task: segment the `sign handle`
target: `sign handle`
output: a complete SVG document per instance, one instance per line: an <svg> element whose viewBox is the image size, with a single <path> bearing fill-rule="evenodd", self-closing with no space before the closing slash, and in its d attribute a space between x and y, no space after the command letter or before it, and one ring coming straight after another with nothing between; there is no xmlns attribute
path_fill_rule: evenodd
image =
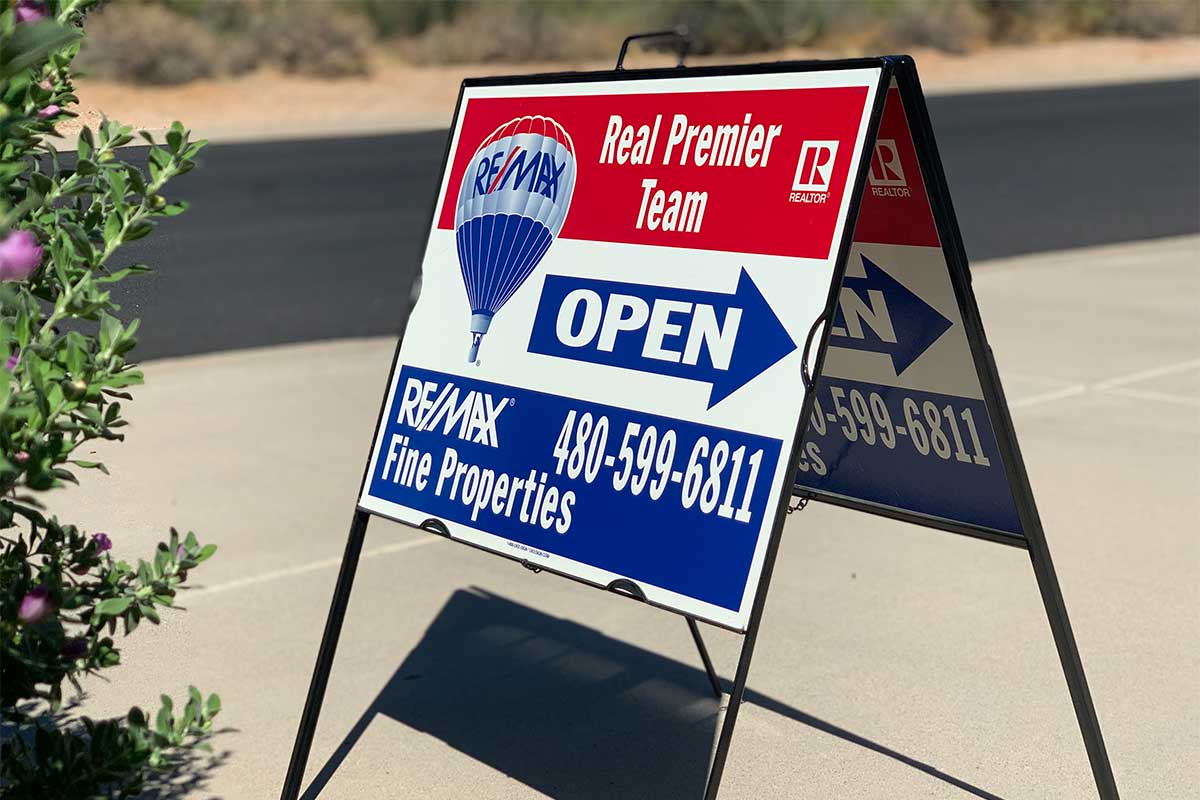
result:
<svg viewBox="0 0 1200 800"><path fill-rule="evenodd" d="M615 66L615 70L620 71L624 69L623 65L630 43L636 40L663 38L674 38L678 44L677 61L676 67L681 68L685 66L685 60L692 43L691 36L686 26L679 26L674 29L633 34L626 37L622 43Z"/></svg>
<svg viewBox="0 0 1200 800"><path fill-rule="evenodd" d="M301 718L280 800L297 800L313 740L353 583L370 515L361 509L356 509L349 532L348 538L303 712Z"/></svg>

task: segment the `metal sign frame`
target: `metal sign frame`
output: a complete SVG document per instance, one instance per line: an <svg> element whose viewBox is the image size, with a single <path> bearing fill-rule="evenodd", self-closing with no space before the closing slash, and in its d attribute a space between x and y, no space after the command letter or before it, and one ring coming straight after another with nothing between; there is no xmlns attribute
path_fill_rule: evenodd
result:
<svg viewBox="0 0 1200 800"><path fill-rule="evenodd" d="M856 174L846 187L851 196L823 319L831 319L836 307L884 105L893 75L899 84L927 190L956 291L974 359L1010 481L1017 490L1017 502L1026 539L998 535L932 518L898 513L805 491L801 496L800 507L811 498L1029 549L1102 800L1117 800L1116 789L1076 647L995 368L971 290L967 263L913 62L908 56L833 61L785 62L725 67L618 70L469 80L461 88L450 130L457 129L464 88L536 80L542 84L716 75L736 75L866 68L879 68L881 73ZM280 800L298 799L371 512L356 506ZM713 800L717 797L746 684L777 553L793 493L786 483L781 489L746 630L743 639L726 712L713 750L703 798ZM806 395L792 439L786 475L796 475L816 395L811 389ZM665 609L685 617L715 695L723 697L722 682L712 664L695 618L675 609ZM619 580L601 588L646 602L638 586L631 581ZM823 326L812 375L820 376L827 348L829 326ZM449 529L438 519L430 519L415 527L453 539ZM520 558L488 551L540 573L544 569ZM376 440L388 399L385 391L371 443ZM388 374L395 370L404 334L403 326ZM431 203L429 218L434 220L443 199L439 193ZM442 163L443 174L451 156L452 137L448 137ZM804 365L818 327L815 322L805 346ZM587 585L596 585L573 575L561 575ZM816 381L805 372L805 383L810 389ZM362 481L369 478L369 456Z"/></svg>

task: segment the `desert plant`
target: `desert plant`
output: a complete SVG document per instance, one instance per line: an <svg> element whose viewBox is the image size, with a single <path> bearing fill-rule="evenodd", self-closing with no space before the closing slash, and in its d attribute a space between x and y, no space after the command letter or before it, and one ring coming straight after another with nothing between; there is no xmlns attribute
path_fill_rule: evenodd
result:
<svg viewBox="0 0 1200 800"><path fill-rule="evenodd" d="M88 36L79 59L80 68L89 75L155 85L172 85L209 77L225 71L231 48L235 52L241 49L222 42L216 34L192 17L174 13L159 4L109 4L92 15L88 22Z"/></svg>
<svg viewBox="0 0 1200 800"><path fill-rule="evenodd" d="M107 470L84 456L88 442L122 439L122 401L143 376L130 360L138 322L120 322L108 287L148 269L144 264L116 264L122 244L151 234L157 218L178 215L187 206L163 198L166 182L192 169L201 146L176 122L163 145L150 144L147 173L122 159L119 148L135 140L131 128L106 120L95 135L85 128L80 132L73 166L49 143L56 125L71 115L66 109L74 100L71 62L79 47L83 17L95 0L18 0L0 12L0 330L0 524L0 793L7 798L84 798L133 796L157 772L185 760L210 736L220 700L192 689L178 710L166 695L153 716L134 707L124 718L96 720L63 711L63 687L120 663L118 631L129 636L144 620L156 624L192 571L216 549L173 531L148 559L132 564L112 558L110 536L58 520L46 509L46 493L76 479L77 470Z"/></svg>
<svg viewBox="0 0 1200 800"><path fill-rule="evenodd" d="M371 24L361 13L338 5L301 2L274 2L251 20L256 49L266 56L266 60L288 73L325 78L341 78L367 74L370 68L369 51L373 36Z"/></svg>

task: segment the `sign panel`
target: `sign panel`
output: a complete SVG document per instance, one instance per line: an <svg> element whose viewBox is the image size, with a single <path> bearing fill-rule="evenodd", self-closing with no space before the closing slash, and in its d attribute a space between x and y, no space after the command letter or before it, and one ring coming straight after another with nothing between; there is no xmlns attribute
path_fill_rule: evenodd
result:
<svg viewBox="0 0 1200 800"><path fill-rule="evenodd" d="M792 483L786 471L804 400L799 343L827 305L882 73L882 61L849 68L817 69L782 65L749 71L701 70L661 77L598 75L465 82L424 258L422 290L398 353L359 504L362 509L413 525L437 517L461 541L600 586L632 580L652 603L742 631L747 623L779 500Z"/></svg>
<svg viewBox="0 0 1200 800"><path fill-rule="evenodd" d="M971 351L966 328L930 203L900 90L894 83L886 99L836 311L830 325L827 348L796 485L798 491L918 518L937 527L960 527L999 537L1022 537L1022 529Z"/></svg>

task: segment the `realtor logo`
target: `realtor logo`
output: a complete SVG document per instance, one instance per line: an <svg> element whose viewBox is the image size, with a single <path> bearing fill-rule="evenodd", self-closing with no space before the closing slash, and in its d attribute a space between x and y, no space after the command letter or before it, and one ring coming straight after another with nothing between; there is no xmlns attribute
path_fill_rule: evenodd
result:
<svg viewBox="0 0 1200 800"><path fill-rule="evenodd" d="M911 193L904 172L895 139L878 139L873 152L868 177L871 194L877 197L910 197Z"/></svg>
<svg viewBox="0 0 1200 800"><path fill-rule="evenodd" d="M895 139L879 139L876 144L869 174L869 181L872 186L907 186Z"/></svg>
<svg viewBox="0 0 1200 800"><path fill-rule="evenodd" d="M839 142L835 140L823 141L810 140L803 142L792 187L792 192L828 192L830 185L833 168Z"/></svg>

